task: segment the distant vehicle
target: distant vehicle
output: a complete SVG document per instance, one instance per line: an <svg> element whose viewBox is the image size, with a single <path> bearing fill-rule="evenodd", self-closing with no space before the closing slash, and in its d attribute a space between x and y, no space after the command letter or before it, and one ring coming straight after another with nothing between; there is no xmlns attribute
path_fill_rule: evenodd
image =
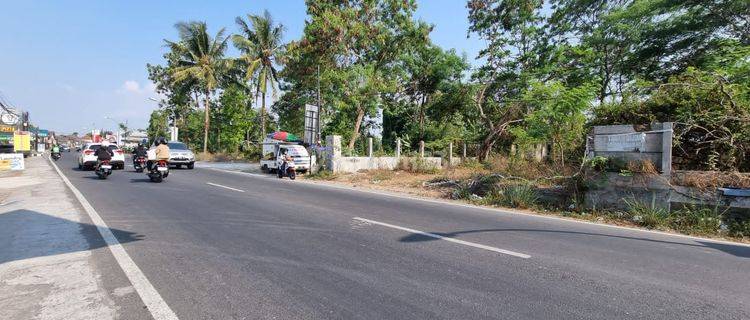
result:
<svg viewBox="0 0 750 320"><path fill-rule="evenodd" d="M70 152L71 150L69 146L65 145L61 145L60 147L60 151L63 152Z"/></svg>
<svg viewBox="0 0 750 320"><path fill-rule="evenodd" d="M142 157L137 157L134 161L134 168L136 172L142 172L145 170L147 163L147 159L148 158L140 156Z"/></svg>
<svg viewBox="0 0 750 320"><path fill-rule="evenodd" d="M277 160L279 153L285 151L287 155L291 156L296 168L296 172L307 172L310 167L310 156L306 149L298 143L294 142L289 142L268 138L266 138L263 143L262 148L263 156L261 160L261 169L265 172L276 172L278 168Z"/></svg>
<svg viewBox="0 0 750 320"><path fill-rule="evenodd" d="M169 167L167 161L162 160L158 160L153 166L152 164L151 170L147 174L152 182L156 182L159 183L163 181L169 174Z"/></svg>
<svg viewBox="0 0 750 320"><path fill-rule="evenodd" d="M180 169L184 165L189 169L194 169L195 156L193 152L189 149L187 145L181 142L177 141L171 141L167 143L170 150L170 154L169 165L173 165Z"/></svg>
<svg viewBox="0 0 750 320"><path fill-rule="evenodd" d="M79 169L90 169L94 168L97 163L97 158L94 154L101 145L101 143L88 143L82 148L82 152L79 154L78 161L78 165ZM113 169L124 169L124 152L120 148L113 144L108 147L113 154L110 164Z"/></svg>
<svg viewBox="0 0 750 320"><path fill-rule="evenodd" d="M112 172L113 166L111 165L109 160L103 160L100 164L96 165L95 170L96 175L102 180L107 178Z"/></svg>

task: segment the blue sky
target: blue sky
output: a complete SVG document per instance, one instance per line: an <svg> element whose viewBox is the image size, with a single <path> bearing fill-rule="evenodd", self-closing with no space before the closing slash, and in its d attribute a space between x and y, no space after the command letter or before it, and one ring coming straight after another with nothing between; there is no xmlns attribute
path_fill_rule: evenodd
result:
<svg viewBox="0 0 750 320"><path fill-rule="evenodd" d="M104 118L109 116L120 122L127 120L131 127L144 128L147 124L149 114L157 106L147 98L156 96L147 77L145 63L162 63L163 39L175 39L174 22L186 20L206 20L213 33L223 26L231 33L236 32L234 17L248 13L259 13L267 8L277 21L286 26L286 41L300 38L306 17L304 0L250 1L148 1L144 0L118 1L24 1L2 0L0 18L0 94L17 106L30 112L31 121L45 128L64 132L83 131L93 128L114 128L114 122ZM472 62L483 43L474 36L467 40L468 22L464 0L420 0L417 18L436 25L432 34L433 41L445 48L454 48L460 53L464 51ZM233 48L228 54L237 55Z"/></svg>

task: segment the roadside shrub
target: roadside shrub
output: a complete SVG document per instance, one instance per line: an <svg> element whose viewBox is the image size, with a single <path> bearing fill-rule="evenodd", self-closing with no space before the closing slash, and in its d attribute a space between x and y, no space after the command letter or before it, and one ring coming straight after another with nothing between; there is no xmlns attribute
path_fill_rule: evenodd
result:
<svg viewBox="0 0 750 320"><path fill-rule="evenodd" d="M714 207L710 207L691 205L685 207L670 214L670 226L674 229L681 232L705 235L714 234L718 232L721 226L723 217L726 210L722 211L718 203Z"/></svg>
<svg viewBox="0 0 750 320"><path fill-rule="evenodd" d="M526 209L536 205L539 197L535 189L531 186L527 184L518 184L514 185L510 185L488 192L484 199L484 204Z"/></svg>
<svg viewBox="0 0 750 320"><path fill-rule="evenodd" d="M628 207L627 214L631 221L641 226L648 228L657 228L666 224L669 216L668 210L655 206L655 198L653 198L651 204L644 203L635 199L624 199L623 200Z"/></svg>
<svg viewBox="0 0 750 320"><path fill-rule="evenodd" d="M428 174L434 174L439 172L439 168L420 157L415 157L403 160L399 163L398 169L409 172L413 173Z"/></svg>
<svg viewBox="0 0 750 320"><path fill-rule="evenodd" d="M739 238L750 237L750 220L742 221L733 220L729 221L728 228L728 232L730 236Z"/></svg>

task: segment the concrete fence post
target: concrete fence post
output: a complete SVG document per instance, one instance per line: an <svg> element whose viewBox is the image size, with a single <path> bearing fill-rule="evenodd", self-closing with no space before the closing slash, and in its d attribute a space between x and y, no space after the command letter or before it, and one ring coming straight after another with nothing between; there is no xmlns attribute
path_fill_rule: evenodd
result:
<svg viewBox="0 0 750 320"><path fill-rule="evenodd" d="M373 139L374 138L370 137L368 139L368 157L372 158L373 156Z"/></svg>
<svg viewBox="0 0 750 320"><path fill-rule="evenodd" d="M673 124L672 122L671 122L666 122L662 124L662 157L661 161L662 173L663 176L668 177L671 175L672 163Z"/></svg>
<svg viewBox="0 0 750 320"><path fill-rule="evenodd" d="M398 138L396 140L396 145L395 156L396 158L400 158L401 156L401 140L402 139Z"/></svg>
<svg viewBox="0 0 750 320"><path fill-rule="evenodd" d="M449 142L448 151L448 166L452 166L453 162L453 142Z"/></svg>
<svg viewBox="0 0 750 320"><path fill-rule="evenodd" d="M419 145L419 151L420 157L424 158L424 148L425 146L424 141L420 140Z"/></svg>
<svg viewBox="0 0 750 320"><path fill-rule="evenodd" d="M467 156L467 146L465 142L463 142L462 147L462 161L466 161L465 160Z"/></svg>
<svg viewBox="0 0 750 320"><path fill-rule="evenodd" d="M337 165L339 160L341 157L341 136L335 135L331 136L326 136L326 167L334 173L340 171Z"/></svg>

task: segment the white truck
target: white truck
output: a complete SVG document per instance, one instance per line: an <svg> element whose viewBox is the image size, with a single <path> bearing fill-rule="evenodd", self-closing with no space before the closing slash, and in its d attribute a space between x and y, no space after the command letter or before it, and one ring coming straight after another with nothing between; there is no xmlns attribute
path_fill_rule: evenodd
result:
<svg viewBox="0 0 750 320"><path fill-rule="evenodd" d="M307 172L310 168L310 156L307 150L300 143L283 141L269 138L263 140L262 149L262 153L263 155L260 162L261 169L265 172L275 172L278 166L277 161L279 153L284 152L293 158L297 172Z"/></svg>

